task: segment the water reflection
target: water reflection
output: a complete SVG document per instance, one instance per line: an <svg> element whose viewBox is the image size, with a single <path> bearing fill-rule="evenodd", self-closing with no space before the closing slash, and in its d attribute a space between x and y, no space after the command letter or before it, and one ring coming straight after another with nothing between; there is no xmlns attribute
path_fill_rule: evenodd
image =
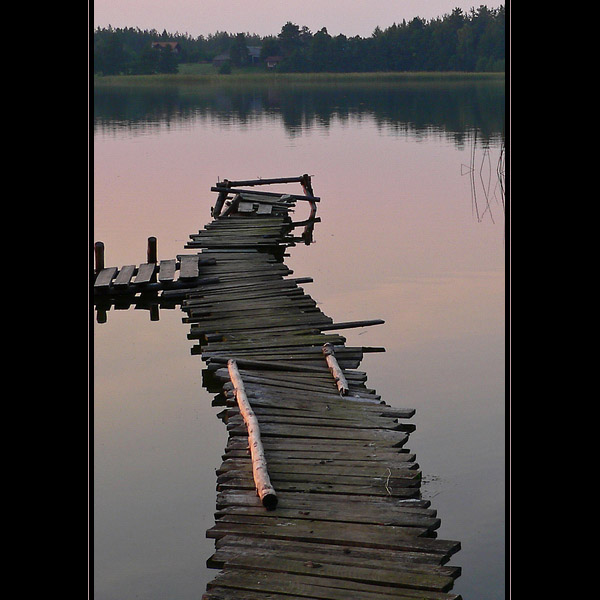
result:
<svg viewBox="0 0 600 600"><path fill-rule="evenodd" d="M294 137L315 126L322 130L330 129L333 120L342 124L366 118L373 119L378 127L405 136L427 137L433 133L447 137L460 147L468 142L470 133L476 129L481 140L497 140L504 139L504 84L502 80L491 82L467 82L380 84L278 86L274 85L239 87L235 86L217 87L213 86L191 87L182 86L97 88L94 92L94 129L106 134L125 129L136 135L162 127L183 127L195 120L217 120L222 127L261 124L266 120L282 120L287 136Z"/></svg>
<svg viewBox="0 0 600 600"><path fill-rule="evenodd" d="M433 85L260 87L254 89L173 87L160 90L96 90L94 110L95 238L107 242L109 265L139 263L146 235L158 236L162 257L169 259L181 252L188 233L208 222L210 187L219 175L255 177L307 172L316 175L315 192L326 200L319 207L316 247L292 251L286 262L298 276L315 277L309 291L326 314L346 320L383 318L387 326L371 333L353 330L348 344L385 347L387 351L362 363L372 385L391 405L416 407L419 431L410 442L428 479L424 491L432 496L442 521L439 537L462 540L463 547L455 562L464 568L455 590L465 598L500 600L503 596L502 478L503 458L504 274L500 238L504 204L504 86L495 84ZM186 341L187 328L178 310L161 310L159 322L150 321L147 309L132 309L112 311L106 323L95 327L95 464L96 589L99 600L116 600L126 596L195 598L215 573L201 568L215 546L204 534L214 524L215 468L220 463L227 432L216 422L211 397L198 378L199 362Z"/></svg>
<svg viewBox="0 0 600 600"><path fill-rule="evenodd" d="M469 175L473 217L481 223L485 218L489 218L492 223L496 222L494 216L496 208L500 208L503 216L505 211L505 146L503 141L495 154L488 140L479 141L477 137L477 130L474 130L470 137L470 165L461 164L461 175Z"/></svg>

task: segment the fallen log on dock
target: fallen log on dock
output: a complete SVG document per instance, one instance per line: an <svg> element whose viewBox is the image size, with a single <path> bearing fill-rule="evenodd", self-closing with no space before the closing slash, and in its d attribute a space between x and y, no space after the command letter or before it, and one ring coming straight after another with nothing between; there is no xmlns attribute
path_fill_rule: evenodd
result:
<svg viewBox="0 0 600 600"><path fill-rule="evenodd" d="M251 452L253 476L258 496L259 496L263 505L269 510L275 509L277 505L277 495L270 481L264 451L261 440L259 423L249 403L245 392L244 385L235 360L231 359L227 362L230 376L235 389L235 394L238 405L247 429L249 447Z"/></svg>

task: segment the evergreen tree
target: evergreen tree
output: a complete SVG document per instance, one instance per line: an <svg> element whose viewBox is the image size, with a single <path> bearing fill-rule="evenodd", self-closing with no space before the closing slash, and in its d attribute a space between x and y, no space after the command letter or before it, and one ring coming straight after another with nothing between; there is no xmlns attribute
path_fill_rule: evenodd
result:
<svg viewBox="0 0 600 600"><path fill-rule="evenodd" d="M135 72L137 74L153 74L159 71L158 70L160 57L160 50L151 47L151 45L147 45L141 52L138 62L136 63Z"/></svg>
<svg viewBox="0 0 600 600"><path fill-rule="evenodd" d="M284 59L277 69L284 71L412 71L420 70L453 71L478 71L503 70L505 58L505 6L494 9L481 6L466 13L456 7L450 14L428 21L419 17L393 24L385 29L377 26L371 36L346 38L343 33L333 38L324 27L313 35L306 25L301 27L289 21L283 25L278 35L262 37L247 33L230 34L218 31L205 37L193 38L187 34L170 34L166 31L146 30L131 27L122 29L98 28L94 31L94 72L107 75L134 73L176 73L180 62L211 60L218 54L229 53L235 66L249 64L248 45L261 46L261 59L274 55L282 55ZM151 54L151 43L158 41L178 41L181 51L178 56L167 50Z"/></svg>
<svg viewBox="0 0 600 600"><path fill-rule="evenodd" d="M230 57L232 65L239 67L248 65L251 62L245 35L244 33L238 33L232 41L230 49Z"/></svg>
<svg viewBox="0 0 600 600"><path fill-rule="evenodd" d="M159 51L159 58L157 67L157 71L160 73L169 74L178 73L178 65L174 51L172 50L170 46L164 46Z"/></svg>

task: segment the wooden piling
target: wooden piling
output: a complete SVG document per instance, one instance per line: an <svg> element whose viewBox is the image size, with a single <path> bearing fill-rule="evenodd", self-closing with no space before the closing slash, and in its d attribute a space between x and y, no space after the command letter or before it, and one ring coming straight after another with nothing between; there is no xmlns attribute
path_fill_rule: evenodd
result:
<svg viewBox="0 0 600 600"><path fill-rule="evenodd" d="M98 273L104 268L104 252L105 250L104 243L100 241L96 242L94 247L95 259L95 272Z"/></svg>
<svg viewBox="0 0 600 600"><path fill-rule="evenodd" d="M147 257L147 262L151 264L157 263L157 238L153 236L149 237L148 236Z"/></svg>

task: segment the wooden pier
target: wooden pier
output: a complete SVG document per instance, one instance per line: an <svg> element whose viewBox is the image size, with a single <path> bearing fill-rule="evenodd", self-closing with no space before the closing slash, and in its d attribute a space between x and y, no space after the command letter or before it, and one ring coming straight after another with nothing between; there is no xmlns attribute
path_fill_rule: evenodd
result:
<svg viewBox="0 0 600 600"><path fill-rule="evenodd" d="M389 599L460 600L451 590L462 569L447 563L461 543L436 537L441 522L431 503L420 496L421 470L407 443L415 427L410 421L415 410L389 406L374 389L367 386L367 374L359 369L364 353L385 351L377 347L346 346L345 329L383 324L383 320L337 321L323 313L302 286L312 280L295 276L284 264L285 253L298 242L310 243L317 216L310 176L295 178L218 183L212 190L219 193L212 212L213 220L200 231L192 233L186 248L198 250L198 278L215 278L187 290L180 302L190 329L188 337L196 342L191 351L205 360L204 385L216 395L213 402L228 431L228 440L218 472L215 523L206 534L215 540L215 551L207 564L220 571L208 585L202 600L380 600ZM301 182L303 196L245 189L259 185ZM311 215L304 221L292 221L291 211L302 201L308 201ZM294 237L296 227L304 227L302 235Z"/></svg>

